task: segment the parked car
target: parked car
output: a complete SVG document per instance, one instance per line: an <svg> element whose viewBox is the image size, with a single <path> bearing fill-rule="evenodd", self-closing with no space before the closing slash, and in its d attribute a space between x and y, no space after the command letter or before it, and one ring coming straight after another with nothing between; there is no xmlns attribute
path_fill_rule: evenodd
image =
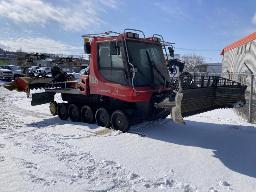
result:
<svg viewBox="0 0 256 192"><path fill-rule="evenodd" d="M88 72L89 68L88 67L83 69L78 73L74 72L67 72L68 75L71 75L69 76L74 78L72 79L79 80L81 75L88 75Z"/></svg>
<svg viewBox="0 0 256 192"><path fill-rule="evenodd" d="M79 71L80 75L88 75L89 71L89 67L87 67L83 68L80 72Z"/></svg>
<svg viewBox="0 0 256 192"><path fill-rule="evenodd" d="M46 75L51 74L51 67L41 67L36 70L36 74L39 75L45 76Z"/></svg>
<svg viewBox="0 0 256 192"><path fill-rule="evenodd" d="M28 68L28 72L27 70L29 76L34 76L36 72L36 70L37 70L41 67L36 66L32 66Z"/></svg>
<svg viewBox="0 0 256 192"><path fill-rule="evenodd" d="M15 65L5 65L3 66L2 67L2 68L7 69L11 71L12 71L13 77L14 80L16 77L24 76L22 73L22 71L20 67Z"/></svg>
<svg viewBox="0 0 256 192"><path fill-rule="evenodd" d="M3 80L9 80L13 79L13 74L11 70L2 68L1 66L0 69L0 79Z"/></svg>
<svg viewBox="0 0 256 192"><path fill-rule="evenodd" d="M79 80L80 78L80 73L71 72L67 72L67 76L68 74L72 80L73 79L76 80L74 79Z"/></svg>

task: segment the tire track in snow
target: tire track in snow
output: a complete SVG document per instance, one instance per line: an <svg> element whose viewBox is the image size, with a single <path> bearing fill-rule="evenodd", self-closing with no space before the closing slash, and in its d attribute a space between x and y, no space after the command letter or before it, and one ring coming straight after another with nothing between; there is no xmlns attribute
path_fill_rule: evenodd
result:
<svg viewBox="0 0 256 192"><path fill-rule="evenodd" d="M69 185L86 183L86 189L93 191L114 191L118 190L123 191L137 190L140 191L172 189L174 190L195 191L195 187L176 182L171 178L166 177L153 180L149 180L138 175L122 167L114 161L101 160L97 160L88 152L79 151L77 147L72 146L65 142L65 138L60 135L49 135L45 133L36 133L17 134L11 139L19 140L25 136L29 142L24 145L19 145L24 150L30 150L35 155L49 156L53 159L55 159L55 164L62 163L65 165L65 169L60 170L48 171L43 170L36 163L28 161L24 159L17 159L17 163L21 166L26 169L24 176L26 180L32 182L32 183L50 187L60 183Z"/></svg>

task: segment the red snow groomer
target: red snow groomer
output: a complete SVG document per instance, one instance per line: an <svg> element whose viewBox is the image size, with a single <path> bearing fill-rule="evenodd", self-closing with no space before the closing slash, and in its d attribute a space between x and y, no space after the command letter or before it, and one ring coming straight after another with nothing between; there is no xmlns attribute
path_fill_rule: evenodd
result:
<svg viewBox="0 0 256 192"><path fill-rule="evenodd" d="M183 64L173 59L166 61L168 56L166 47L169 51L169 56L173 57L173 48L171 43L165 42L161 35L154 35L148 38L141 30L127 29L123 33L109 32L98 34L89 34L83 36L85 53L89 54L90 60L88 71L80 77L80 81L68 81L62 73L55 73L51 79L41 81L37 78L19 78L15 85L17 89L27 91L34 88L43 88L45 92L32 94L32 105L36 105L50 103L50 110L53 115L58 115L60 119L65 120L69 118L72 121L82 121L86 123L92 123L96 122L99 126L109 127L126 132L132 124L147 120L153 120L166 118L170 113L174 122L183 122L182 117L196 114L219 108L236 107L245 105L245 92L246 86L234 81L217 76L194 76L186 72L182 73ZM53 100L56 93L61 93L64 103L58 103ZM59 78L62 74L63 78Z"/></svg>

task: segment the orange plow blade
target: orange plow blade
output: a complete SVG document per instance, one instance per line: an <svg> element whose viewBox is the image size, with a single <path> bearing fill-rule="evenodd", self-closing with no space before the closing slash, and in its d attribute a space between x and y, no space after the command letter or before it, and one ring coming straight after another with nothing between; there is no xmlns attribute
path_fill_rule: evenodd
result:
<svg viewBox="0 0 256 192"><path fill-rule="evenodd" d="M51 81L52 83L52 78L38 78L24 77L20 77L9 83L4 85L5 88L11 91L16 90L20 92L27 92L31 89L39 89L44 87L45 85L50 83Z"/></svg>

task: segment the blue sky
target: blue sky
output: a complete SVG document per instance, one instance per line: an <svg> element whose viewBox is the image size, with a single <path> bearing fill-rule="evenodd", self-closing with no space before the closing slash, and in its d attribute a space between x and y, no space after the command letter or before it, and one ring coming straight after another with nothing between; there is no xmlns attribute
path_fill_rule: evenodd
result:
<svg viewBox="0 0 256 192"><path fill-rule="evenodd" d="M16 50L21 48L25 51L31 51L71 54L81 54L83 50L81 35L89 33L109 31L109 30L121 32L125 28L137 28L143 30L148 35L155 33L163 34L167 41L175 42L176 53L183 54L198 54L204 56L206 61L213 62L222 60L219 54L224 46L256 30L256 0L246 0L242 1L238 0L229 1L219 0L163 0L159 1L147 0L58 0L0 0L0 21L1 25L0 32L0 46L7 49Z"/></svg>

